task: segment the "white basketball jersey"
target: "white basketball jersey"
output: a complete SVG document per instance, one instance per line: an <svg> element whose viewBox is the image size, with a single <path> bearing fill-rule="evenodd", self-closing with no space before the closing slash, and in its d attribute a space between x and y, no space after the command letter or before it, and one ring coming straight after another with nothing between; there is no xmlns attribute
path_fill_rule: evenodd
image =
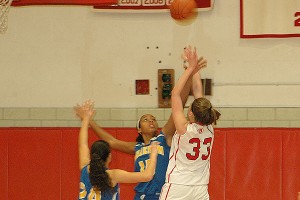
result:
<svg viewBox="0 0 300 200"><path fill-rule="evenodd" d="M171 146L169 163L166 175L166 182L171 183L187 185L197 185L208 184L209 180L210 170L210 157L213 144L214 135L214 131L212 125L204 126L194 123L188 124L186 133L181 135L176 132L173 137Z"/></svg>

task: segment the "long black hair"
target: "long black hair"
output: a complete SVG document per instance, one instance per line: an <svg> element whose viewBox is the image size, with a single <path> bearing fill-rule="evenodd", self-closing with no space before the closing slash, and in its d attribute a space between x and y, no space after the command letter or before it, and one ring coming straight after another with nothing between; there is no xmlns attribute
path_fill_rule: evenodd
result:
<svg viewBox="0 0 300 200"><path fill-rule="evenodd" d="M90 153L91 157L90 164L90 171L89 176L91 184L93 187L95 191L112 191L112 188L113 189L111 180L107 172L106 173L107 168L106 168L105 164L111 152L110 146L107 142L102 140L98 140L92 144Z"/></svg>

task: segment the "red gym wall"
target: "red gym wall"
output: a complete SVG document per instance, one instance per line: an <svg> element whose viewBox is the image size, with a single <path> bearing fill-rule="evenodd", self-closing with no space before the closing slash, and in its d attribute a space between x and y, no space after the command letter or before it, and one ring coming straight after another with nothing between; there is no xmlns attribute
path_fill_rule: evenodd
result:
<svg viewBox="0 0 300 200"><path fill-rule="evenodd" d="M296 200L297 193L300 189L300 129L272 129L251 128L235 129L216 129L215 138L211 161L211 178L209 187L211 200ZM52 199L68 200L77 199L79 182L78 154L77 145L78 128L0 128L0 189L1 199L15 200L20 199L25 200ZM113 159L110 168L120 168L131 171L133 170L133 156L118 152L113 150ZM136 130L132 128L106 128L110 133L121 140L134 141L136 136ZM121 199L126 200L132 200L134 193L133 188L135 184L121 184ZM90 143L98 139L90 129Z"/></svg>

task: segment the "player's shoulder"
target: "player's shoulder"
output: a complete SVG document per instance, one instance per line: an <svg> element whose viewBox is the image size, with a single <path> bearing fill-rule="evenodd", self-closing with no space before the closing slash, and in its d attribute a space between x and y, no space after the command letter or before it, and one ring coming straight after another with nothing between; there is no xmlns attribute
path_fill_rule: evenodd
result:
<svg viewBox="0 0 300 200"><path fill-rule="evenodd" d="M160 133L156 136L150 139L152 141L157 141L162 142L160 141L165 140L165 136L163 132L161 130Z"/></svg>

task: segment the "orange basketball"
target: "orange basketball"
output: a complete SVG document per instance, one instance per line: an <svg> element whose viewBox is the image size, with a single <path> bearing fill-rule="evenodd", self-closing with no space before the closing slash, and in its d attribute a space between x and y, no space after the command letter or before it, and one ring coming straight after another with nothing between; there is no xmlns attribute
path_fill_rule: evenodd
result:
<svg viewBox="0 0 300 200"><path fill-rule="evenodd" d="M197 4L195 0L173 0L173 1L170 6L170 13L173 19L178 20L184 20L192 18L197 14Z"/></svg>

